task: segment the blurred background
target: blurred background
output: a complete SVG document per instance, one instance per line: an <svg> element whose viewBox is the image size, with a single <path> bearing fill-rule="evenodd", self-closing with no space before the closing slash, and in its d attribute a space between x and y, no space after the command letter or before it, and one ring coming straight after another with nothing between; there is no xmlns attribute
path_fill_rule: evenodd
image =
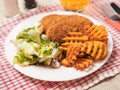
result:
<svg viewBox="0 0 120 90"><path fill-rule="evenodd" d="M3 8L2 0L0 0L0 15L0 20L5 18L4 15L4 13L1 13L2 12L4 11Z"/></svg>
<svg viewBox="0 0 120 90"><path fill-rule="evenodd" d="M81 1L77 0L0 0L0 20L11 17L16 15L25 13L29 11L34 10L47 6L49 6L61 4L61 6L66 10L70 10L75 11L79 10L77 11L81 11L86 7L86 5L87 7L91 0L79 0Z"/></svg>
<svg viewBox="0 0 120 90"><path fill-rule="evenodd" d="M48 6L52 6L54 4L60 4L60 0L0 0L0 21L9 17L11 17L21 13L25 13L31 10L40 8L50 5Z"/></svg>

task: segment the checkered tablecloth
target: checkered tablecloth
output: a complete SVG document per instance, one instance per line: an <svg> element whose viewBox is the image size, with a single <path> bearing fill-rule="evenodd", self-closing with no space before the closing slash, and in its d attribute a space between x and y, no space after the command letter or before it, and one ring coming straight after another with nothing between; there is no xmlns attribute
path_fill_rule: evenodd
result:
<svg viewBox="0 0 120 90"><path fill-rule="evenodd" d="M111 56L105 65L104 65L97 71L81 79L73 80L69 81L57 82L43 81L34 79L24 75L19 72L12 67L9 63L5 56L4 47L4 43L6 38L8 34L13 28L16 25L22 21L26 18L27 18L34 15L39 14L43 12L47 12L59 10L63 10L59 4L54 5L45 7L42 8L34 11L32 11L23 15L17 16L19 17L14 17L8 20L4 21L0 23L0 90L64 90L62 89L71 90L81 90L89 88L98 83L106 78L113 76L119 73L120 73L120 52L119 54L120 48L120 32L116 30L112 27L106 24L103 20L104 16L105 16L103 12L102 12L100 8L102 3L104 3L105 0L99 0L97 1L95 0L90 5L84 12L81 13L86 14L94 18L106 26L111 34L113 39L114 45L113 51Z"/></svg>

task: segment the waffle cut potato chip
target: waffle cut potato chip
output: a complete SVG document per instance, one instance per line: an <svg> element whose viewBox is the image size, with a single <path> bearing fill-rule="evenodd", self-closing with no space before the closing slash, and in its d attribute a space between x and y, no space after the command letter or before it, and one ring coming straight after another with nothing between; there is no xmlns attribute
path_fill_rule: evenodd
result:
<svg viewBox="0 0 120 90"><path fill-rule="evenodd" d="M74 63L77 59L77 55L79 55L79 53L81 46L78 44L72 44L74 45L70 45L67 52L66 58L71 65L75 64Z"/></svg>
<svg viewBox="0 0 120 90"><path fill-rule="evenodd" d="M86 26L86 29L85 34L88 35L89 35L89 39L91 40L95 40L100 41L107 43L108 40L107 35L107 31L104 26L100 25L101 26L96 25L92 25L90 28L90 26Z"/></svg>
<svg viewBox="0 0 120 90"><path fill-rule="evenodd" d="M67 52L66 58L62 60L61 64L65 66L70 66L74 65L75 61L79 59L77 58L83 57L85 54L82 52L80 52L82 47L82 45L78 44L73 44L69 46Z"/></svg>
<svg viewBox="0 0 120 90"><path fill-rule="evenodd" d="M61 64L68 67L73 67L77 70L83 70L93 65L94 63L94 62L102 60L106 57L108 53L108 49L107 44L108 40L107 36L108 36L107 32L104 26L100 25L101 26L96 25L92 25L90 28L90 26L86 26L86 31L84 33L78 32L71 32L67 33L67 36L63 38L62 37L63 42L60 46L59 49L64 50L62 51L66 52L66 55L62 61L61 59Z"/></svg>
<svg viewBox="0 0 120 90"><path fill-rule="evenodd" d="M94 63L92 59L86 59L82 58L84 59L77 60L74 65L73 67L78 70L83 70L93 65L93 63Z"/></svg>
<svg viewBox="0 0 120 90"><path fill-rule="evenodd" d="M58 48L64 50L68 50L68 47L73 44L80 44L80 45L84 42L89 40L88 36L87 36L80 32L69 32L66 37L62 39L65 43L62 43L60 47Z"/></svg>
<svg viewBox="0 0 120 90"><path fill-rule="evenodd" d="M89 55L93 57L96 61L101 60L102 60L107 56L108 52L107 44L103 42L99 41L87 41L89 42L85 42L81 50L83 51L81 52L84 52Z"/></svg>
<svg viewBox="0 0 120 90"><path fill-rule="evenodd" d="M60 62L61 64L62 65L68 67L72 67L72 66L66 58L64 59Z"/></svg>

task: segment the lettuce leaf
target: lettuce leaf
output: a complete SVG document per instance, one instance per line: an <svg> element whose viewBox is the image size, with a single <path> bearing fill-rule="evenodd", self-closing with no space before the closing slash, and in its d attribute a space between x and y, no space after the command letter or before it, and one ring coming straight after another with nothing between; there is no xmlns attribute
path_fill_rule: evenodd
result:
<svg viewBox="0 0 120 90"><path fill-rule="evenodd" d="M37 26L25 29L17 35L16 40L12 41L12 42L17 48L17 54L18 55L14 56L14 58L13 62L18 64L21 65L26 66L24 65L29 65L33 64L37 62L41 63L45 61L46 61L45 64L49 64L51 60L50 59L55 57L60 56L58 55L62 52L58 49L57 48L59 45L59 43L50 41L44 33L43 35L43 28L40 24L40 26Z"/></svg>
<svg viewBox="0 0 120 90"><path fill-rule="evenodd" d="M25 66L36 63L38 60L38 58L34 55L32 56L26 52L18 52L16 56L14 56L13 63L17 63L17 64Z"/></svg>
<svg viewBox="0 0 120 90"><path fill-rule="evenodd" d="M40 36L43 31L43 30L42 26L36 26L38 27L33 27L25 29L21 32L18 34L16 38L19 39L23 39L29 42L31 42L29 41L35 42L40 44L41 42Z"/></svg>

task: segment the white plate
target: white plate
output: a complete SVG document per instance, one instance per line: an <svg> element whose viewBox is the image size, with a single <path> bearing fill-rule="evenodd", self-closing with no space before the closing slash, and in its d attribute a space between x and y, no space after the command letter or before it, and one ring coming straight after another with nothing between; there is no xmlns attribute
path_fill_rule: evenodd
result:
<svg viewBox="0 0 120 90"><path fill-rule="evenodd" d="M8 60L13 67L20 72L30 77L37 79L49 81L62 81L71 80L79 78L81 78L90 74L94 72L99 69L102 65L106 63L106 62L109 58L111 54L113 47L113 43L112 38L109 32L108 35L108 54L106 58L100 62L94 64L93 67L88 70L84 71L75 70L74 68L61 66L61 67L56 69L54 68L50 68L39 66L33 66L33 65L25 67L22 67L18 65L17 64L13 65L13 57L14 57L16 53L16 49L10 41L10 40L14 40L15 39L17 34L25 28L30 27L35 25L45 16L51 14L57 14L68 15L75 14L86 17L91 20L94 24L101 25L99 22L92 18L88 16L81 14L72 12L60 11L56 11L54 12L44 13L33 16L27 19L20 23L16 26L14 28L9 34L7 37L5 44L5 53Z"/></svg>

